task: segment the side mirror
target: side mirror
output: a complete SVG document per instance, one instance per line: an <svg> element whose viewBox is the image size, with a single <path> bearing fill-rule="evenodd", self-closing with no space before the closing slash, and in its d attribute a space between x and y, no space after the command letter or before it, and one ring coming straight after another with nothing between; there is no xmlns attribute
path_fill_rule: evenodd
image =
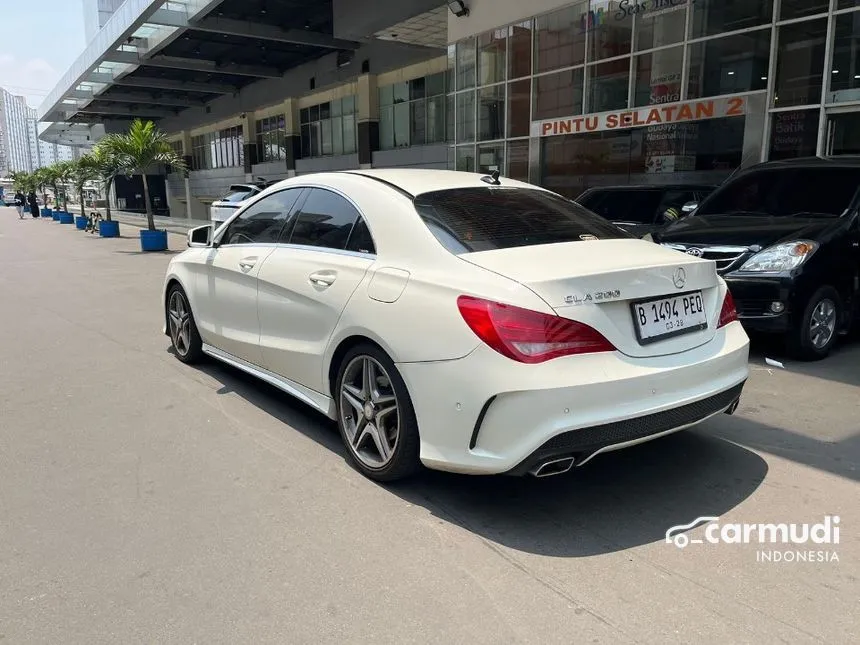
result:
<svg viewBox="0 0 860 645"><path fill-rule="evenodd" d="M205 225L189 230L187 237L187 246L191 248L203 248L211 246L213 229L211 225Z"/></svg>
<svg viewBox="0 0 860 645"><path fill-rule="evenodd" d="M697 209L698 203L694 201L690 201L692 202L688 202L682 206L682 212L685 216L690 214Z"/></svg>

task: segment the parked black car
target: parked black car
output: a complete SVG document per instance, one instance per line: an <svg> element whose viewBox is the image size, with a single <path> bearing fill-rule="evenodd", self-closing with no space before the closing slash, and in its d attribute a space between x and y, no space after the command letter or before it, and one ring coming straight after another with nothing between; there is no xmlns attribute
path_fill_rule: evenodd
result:
<svg viewBox="0 0 860 645"><path fill-rule="evenodd" d="M667 211L674 208L676 216L685 216L684 206L691 203L698 203L715 190L716 186L671 184L655 186L647 185L593 187L583 192L575 201L637 237L641 237L673 221L672 216L667 217Z"/></svg>
<svg viewBox="0 0 860 645"><path fill-rule="evenodd" d="M832 349L839 334L848 331L860 307L860 159L813 158L763 163L738 172L700 204L692 215L645 238L699 257L715 260L718 273L727 280L742 323L750 330L785 334L790 349L796 357L810 361L826 357Z"/></svg>

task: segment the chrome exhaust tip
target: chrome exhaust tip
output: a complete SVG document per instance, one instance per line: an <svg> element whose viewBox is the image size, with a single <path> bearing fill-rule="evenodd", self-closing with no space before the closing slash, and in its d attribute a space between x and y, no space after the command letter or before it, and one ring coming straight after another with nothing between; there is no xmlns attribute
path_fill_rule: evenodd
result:
<svg viewBox="0 0 860 645"><path fill-rule="evenodd" d="M725 411L725 414L732 415L733 415L738 408L740 399L736 399Z"/></svg>
<svg viewBox="0 0 860 645"><path fill-rule="evenodd" d="M569 471L574 465L575 461L575 457L565 457L546 461L534 467L529 473L537 478L541 478L564 474Z"/></svg>

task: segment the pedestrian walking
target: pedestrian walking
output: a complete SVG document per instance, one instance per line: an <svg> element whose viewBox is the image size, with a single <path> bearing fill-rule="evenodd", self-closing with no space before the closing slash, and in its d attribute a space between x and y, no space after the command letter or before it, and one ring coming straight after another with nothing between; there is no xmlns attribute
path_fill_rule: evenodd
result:
<svg viewBox="0 0 860 645"><path fill-rule="evenodd" d="M24 207L26 200L24 195L21 191L17 191L15 195L14 200L16 209L18 213L20 219L24 219Z"/></svg>
<svg viewBox="0 0 860 645"><path fill-rule="evenodd" d="M37 195L34 191L30 191L27 198L30 208L30 212L33 218L38 218L40 213Z"/></svg>

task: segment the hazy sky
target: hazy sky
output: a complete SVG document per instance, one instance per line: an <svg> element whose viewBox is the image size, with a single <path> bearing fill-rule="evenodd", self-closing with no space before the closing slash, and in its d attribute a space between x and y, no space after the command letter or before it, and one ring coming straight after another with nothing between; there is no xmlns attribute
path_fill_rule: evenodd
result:
<svg viewBox="0 0 860 645"><path fill-rule="evenodd" d="M27 96L28 102L32 107L38 107L47 94L84 49L85 43L81 0L0 0L0 12L3 28L0 34L0 85L13 93Z"/></svg>

